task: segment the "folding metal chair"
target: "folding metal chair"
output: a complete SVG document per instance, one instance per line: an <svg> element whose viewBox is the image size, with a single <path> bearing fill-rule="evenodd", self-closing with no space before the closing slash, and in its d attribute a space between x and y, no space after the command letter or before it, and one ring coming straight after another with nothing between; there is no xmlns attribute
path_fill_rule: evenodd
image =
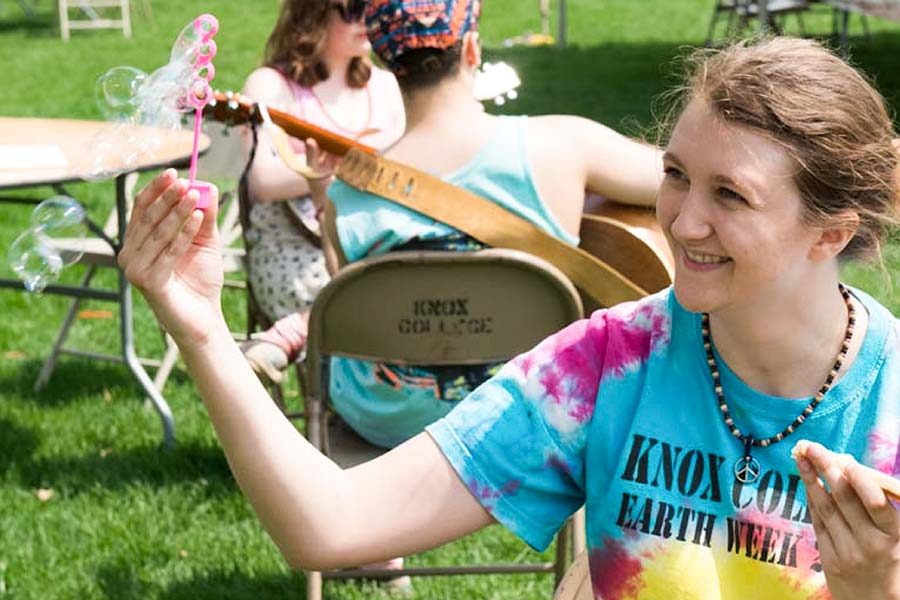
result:
<svg viewBox="0 0 900 600"><path fill-rule="evenodd" d="M389 363L424 366L495 363L506 360L534 346L540 340L583 316L582 303L573 285L556 267L531 255L514 250L492 249L470 252L397 252L352 263L340 270L314 301L310 317L306 359L307 385L305 404L308 437L312 444L346 468L384 452L362 441L328 418L329 368L331 356L345 356ZM569 525L557 535L556 560L548 563L411 568L383 573L390 576L554 572L558 584L568 561ZM417 316L414 306L417 301L438 298L464 299L468 315L451 318ZM370 571L352 570L308 574L307 600L320 600L323 578L349 578L379 575Z"/></svg>

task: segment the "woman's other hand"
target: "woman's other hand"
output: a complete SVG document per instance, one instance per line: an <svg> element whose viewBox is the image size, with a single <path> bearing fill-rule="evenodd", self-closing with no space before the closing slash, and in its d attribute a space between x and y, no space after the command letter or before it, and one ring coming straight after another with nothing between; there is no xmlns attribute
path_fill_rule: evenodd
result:
<svg viewBox="0 0 900 600"><path fill-rule="evenodd" d="M197 192L188 192L187 181L178 178L174 169L169 169L155 178L137 196L118 259L119 266L134 286L142 292L162 325L180 344L204 344L214 327L223 321L220 302L223 279L223 266L216 223L218 191L214 191L215 199L206 210L195 210Z"/></svg>
<svg viewBox="0 0 900 600"><path fill-rule="evenodd" d="M305 141L306 147L305 153L307 166L315 176L308 178L308 183L313 200L317 208L322 208L327 200L326 191L332 180L334 172L340 162L340 157L326 152L320 149L315 139L309 138Z"/></svg>
<svg viewBox="0 0 900 600"><path fill-rule="evenodd" d="M801 442L802 450L797 458L798 469L807 491L808 504L818 544L821 561L831 594L835 600L864 598L873 600L900 599L900 515L873 476L872 470L860 464L849 455L837 454L816 443Z"/></svg>

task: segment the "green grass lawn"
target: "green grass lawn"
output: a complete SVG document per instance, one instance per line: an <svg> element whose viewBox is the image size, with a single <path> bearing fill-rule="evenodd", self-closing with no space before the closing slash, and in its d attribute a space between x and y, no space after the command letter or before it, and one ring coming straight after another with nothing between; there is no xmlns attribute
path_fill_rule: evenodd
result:
<svg viewBox="0 0 900 600"><path fill-rule="evenodd" d="M173 452L160 451L160 423L122 366L64 357L46 390L35 394L31 388L67 305L68 300L0 290L0 587L0 598L303 598L304 576L289 570L236 487L193 386L179 367L164 390L175 415L178 443ZM482 35L487 59L503 59L517 66L523 81L519 99L503 108L508 112L582 114L639 136L652 126L651 99L670 83L671 58L704 40L712 0L570 0L570 48L504 48L502 40L539 27L536 1L488 0L484 4ZM214 12L220 19L215 87L235 90L257 64L278 3L273 1L154 0L151 15L140 10L148 3L133 2L135 36L128 41L115 31L74 32L68 45L59 40L53 1L39 0L37 18L26 19L15 2L0 2L0 57L4 58L0 103L1 116L100 117L93 100L93 81L113 65L131 65L149 72L163 64L179 29L200 12ZM417 579L417 598L549 598L552 584L546 576ZM894 108L900 107L900 26L871 20L872 37L863 40L860 23L854 21L853 59L871 73ZM417 565L520 559L527 555L522 544L497 527L412 560ZM72 338L74 345L116 352L117 319L101 316L78 319ZM900 313L900 296L877 267L848 269L848 279L871 291L896 313ZM158 354L163 348L152 316L140 297L136 299L136 333L141 354ZM112 206L112 185L74 184L70 189L101 221ZM28 208L3 204L0 222L0 247L5 248L28 222ZM325 597L345 599L378 597L377 589L354 583L328 583ZM240 292L226 292L227 315L236 331L244 327L244 305ZM885 270L892 274L900 265L900 243L887 247ZM830 20L824 13L806 22L809 31L828 32ZM299 402L296 385L288 385L289 401ZM86 309L109 310L110 306L90 301ZM78 267L65 275L66 282L79 279ZM112 273L104 273L99 282L114 285ZM11 275L4 263L0 276Z"/></svg>

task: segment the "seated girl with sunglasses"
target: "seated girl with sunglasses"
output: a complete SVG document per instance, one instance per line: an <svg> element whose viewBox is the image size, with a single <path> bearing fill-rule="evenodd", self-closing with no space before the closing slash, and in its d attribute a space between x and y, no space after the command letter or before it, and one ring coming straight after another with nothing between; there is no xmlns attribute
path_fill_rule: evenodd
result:
<svg viewBox="0 0 900 600"><path fill-rule="evenodd" d="M371 48L363 22L364 0L285 0L266 46L264 66L252 72L242 92L251 99L376 148L385 148L403 133L405 123L402 99L394 75L373 66L368 57ZM309 181L286 166L272 150L270 140L262 134L249 174L250 226L245 236L248 244L249 280L255 299L268 321L279 324L243 346L248 356L267 378L276 382L302 346L306 331L305 314L320 289L329 281L320 246L316 208L310 196ZM292 139L296 153L306 152L303 143ZM248 133L244 142L248 153L254 141Z"/></svg>
<svg viewBox="0 0 900 600"><path fill-rule="evenodd" d="M900 321L869 294L841 283L841 266L850 259L878 259L900 207L900 158L885 101L862 75L813 41L778 38L700 53L692 62L664 154L656 214L676 259L674 286L647 298L597 311L516 358L425 432L370 462L344 471L314 449L270 401L235 345L221 311L222 268L214 209L195 211L196 197L170 169L140 192L118 261L180 347L239 484L288 561L296 568L329 569L425 550L499 521L535 548L545 548L565 520L584 503L593 596L607 600L659 599L900 600L900 517L881 480L900 475Z"/></svg>

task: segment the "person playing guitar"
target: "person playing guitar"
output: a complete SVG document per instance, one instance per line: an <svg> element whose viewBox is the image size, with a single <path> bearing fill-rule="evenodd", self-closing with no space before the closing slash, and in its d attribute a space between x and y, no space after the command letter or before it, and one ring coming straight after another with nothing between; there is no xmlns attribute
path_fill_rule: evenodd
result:
<svg viewBox="0 0 900 600"><path fill-rule="evenodd" d="M447 0L431 3L427 11L411 0L372 0L365 11L367 33L376 55L397 78L405 103L407 129L402 138L385 152L385 157L435 175L497 203L567 243L578 245L586 191L632 205L652 206L662 175L661 150L627 138L600 123L574 116L513 117L489 115L472 93L476 71L482 59L477 27L480 11L479 0ZM332 394L335 408L351 427L372 443L389 448L403 442L445 413L496 369L483 367L434 370L365 363L349 359L333 359L332 378L336 381L355 379L354 392ZM339 268L336 249L350 261L402 249L475 249L479 244L447 226L378 197L360 192L343 183L324 178L309 183L320 217L332 219L338 240L323 240L329 271ZM310 140L312 167L320 170L334 158L319 155L317 142ZM258 374L272 369L255 365Z"/></svg>

